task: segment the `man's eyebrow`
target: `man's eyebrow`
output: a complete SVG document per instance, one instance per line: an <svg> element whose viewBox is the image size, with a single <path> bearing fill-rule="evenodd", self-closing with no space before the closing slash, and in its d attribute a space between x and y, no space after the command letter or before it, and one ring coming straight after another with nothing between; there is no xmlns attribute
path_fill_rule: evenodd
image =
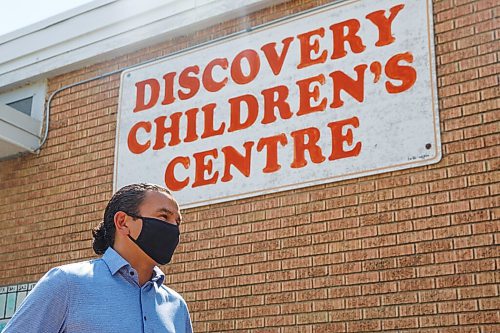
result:
<svg viewBox="0 0 500 333"><path fill-rule="evenodd" d="M159 208L157 212L163 212L174 215L174 213L168 209L164 208ZM180 223L182 220L180 215L180 213L178 218L177 216L176 222Z"/></svg>

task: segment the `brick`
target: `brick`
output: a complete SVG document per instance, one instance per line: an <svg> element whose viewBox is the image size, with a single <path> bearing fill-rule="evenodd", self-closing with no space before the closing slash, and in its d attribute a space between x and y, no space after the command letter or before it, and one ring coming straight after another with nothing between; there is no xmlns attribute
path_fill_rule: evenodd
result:
<svg viewBox="0 0 500 333"><path fill-rule="evenodd" d="M443 313L450 313L465 312L476 311L477 309L477 302L470 300L467 300L463 301L459 301L447 302L438 304L438 312Z"/></svg>
<svg viewBox="0 0 500 333"><path fill-rule="evenodd" d="M495 261L492 259L486 259L482 260L477 260L469 262L461 262L456 264L456 269L457 273L461 273L478 272L482 271L495 270L496 268Z"/></svg>
<svg viewBox="0 0 500 333"><path fill-rule="evenodd" d="M311 312L312 310L312 304L308 302L304 302L302 303L298 303L286 304L281 306L281 313L284 314L294 314L304 312Z"/></svg>
<svg viewBox="0 0 500 333"><path fill-rule="evenodd" d="M396 267L396 260L394 259L375 259L373 260L366 260L362 262L363 271L370 271L383 270Z"/></svg>
<svg viewBox="0 0 500 333"><path fill-rule="evenodd" d="M346 332L345 323L320 323L318 324L314 324L312 327L312 331L316 333L320 333L339 332Z"/></svg>
<svg viewBox="0 0 500 333"><path fill-rule="evenodd" d="M376 320L364 320L360 322L349 322L347 323L347 327L348 331L357 332L369 332L380 331L381 329L381 325L380 321Z"/></svg>
<svg viewBox="0 0 500 333"><path fill-rule="evenodd" d="M347 304L345 305L347 309L354 308L365 308L379 306L380 304L380 296L374 295L372 296L367 296L351 298L347 298L345 302Z"/></svg>
<svg viewBox="0 0 500 333"><path fill-rule="evenodd" d="M470 205L468 201L461 201L457 202L453 202L444 204L437 205L432 207L432 211L433 215L439 215L455 213L460 212L467 211L470 209Z"/></svg>
<svg viewBox="0 0 500 333"><path fill-rule="evenodd" d="M404 317L407 316L423 316L432 314L436 313L436 305L434 304L427 303L425 304L421 304L401 305L399 308L400 315Z"/></svg>
<svg viewBox="0 0 500 333"><path fill-rule="evenodd" d="M419 292L419 298L421 302L440 302L450 300L456 300L457 298L457 294L456 290L452 289L435 289L437 290L433 290L423 291Z"/></svg>
<svg viewBox="0 0 500 333"><path fill-rule="evenodd" d="M339 219L343 217L342 210L338 209L332 209L334 210L330 210L319 212L313 212L312 215L312 222L326 221L328 220Z"/></svg>
<svg viewBox="0 0 500 333"><path fill-rule="evenodd" d="M385 330L396 330L407 329L416 328L419 326L417 317L413 317L415 318L397 318L388 320L384 320L382 323L382 328Z"/></svg>
<svg viewBox="0 0 500 333"><path fill-rule="evenodd" d="M457 315L434 315L432 316L428 315L419 318L420 323L421 327L431 327L458 325L458 320Z"/></svg>
<svg viewBox="0 0 500 333"><path fill-rule="evenodd" d="M433 237L433 232L430 230L419 230L421 231L416 231L403 233L399 233L397 236L397 240L398 244L413 243L431 240Z"/></svg>
<svg viewBox="0 0 500 333"><path fill-rule="evenodd" d="M425 195L412 197L412 201L413 207L428 206L432 204L444 203L446 202L450 202L449 193L445 192L440 192L438 193L433 193Z"/></svg>
<svg viewBox="0 0 500 333"><path fill-rule="evenodd" d="M364 249L365 248L371 248L383 246L387 246L394 245L397 243L397 239L396 235L383 235L385 236L380 236L367 238L361 240ZM389 250L384 250L387 251L391 251Z"/></svg>
<svg viewBox="0 0 500 333"><path fill-rule="evenodd" d="M396 306L386 306L382 307L375 307L364 309L363 316L363 317L367 319L386 318L391 318L398 317L398 313L397 308Z"/></svg>
<svg viewBox="0 0 500 333"><path fill-rule="evenodd" d="M493 236L488 234L483 234L485 235L474 235L466 237L457 238L453 240L455 249L456 248L467 248L485 245L492 245L493 243Z"/></svg>
<svg viewBox="0 0 500 333"><path fill-rule="evenodd" d="M385 270L381 272L380 273L380 280L383 281L393 281L407 279L415 278L416 276L416 272L414 268L407 267L405 268L401 268L389 270Z"/></svg>
<svg viewBox="0 0 500 333"><path fill-rule="evenodd" d="M463 188L467 186L466 183L466 178L464 177L460 177L456 178L448 178L444 180L436 181L433 182L429 184L429 187L431 192L435 192L449 190L459 188Z"/></svg>
<svg viewBox="0 0 500 333"><path fill-rule="evenodd" d="M496 324L491 324L493 325L483 325L481 326L482 332L480 333L493 333L497 332L500 327L500 325Z"/></svg>
<svg viewBox="0 0 500 333"><path fill-rule="evenodd" d="M396 282L392 281L388 281L390 282L384 282L372 283L367 285L363 285L362 288L362 294L364 295L381 294L392 293L396 292L398 287Z"/></svg>
<svg viewBox="0 0 500 333"><path fill-rule="evenodd" d="M467 48L487 43L495 40L495 37L493 32L487 31L488 32L483 32L467 38L463 38L459 40L457 40L457 48L460 49Z"/></svg>
<svg viewBox="0 0 500 333"><path fill-rule="evenodd" d="M314 202L310 202L306 204L299 204L295 206L296 215L298 215L313 212L326 210L325 209L326 206L324 201L318 201Z"/></svg>
<svg viewBox="0 0 500 333"><path fill-rule="evenodd" d="M328 293L326 289L314 289L312 290L301 290L296 292L295 294L296 296L297 302L306 301L313 299L317 300L326 299L328 298ZM317 304L315 303L314 305L313 303L313 307Z"/></svg>
<svg viewBox="0 0 500 333"><path fill-rule="evenodd" d="M423 219L415 220L413 221L413 225L415 230L432 229L436 228L445 227L449 225L450 223L450 217L445 215L441 215L443 216L435 216Z"/></svg>
<svg viewBox="0 0 500 333"><path fill-rule="evenodd" d="M417 293L413 292L406 292L404 293L399 293L383 295L382 298L382 305L404 304L412 303L416 303L417 301Z"/></svg>
<svg viewBox="0 0 500 333"><path fill-rule="evenodd" d="M399 283L399 287L401 291L411 291L420 290L431 289L435 288L435 279L433 278L417 278L413 279L401 280Z"/></svg>
<svg viewBox="0 0 500 333"><path fill-rule="evenodd" d="M436 278L436 286L439 288L445 288L458 287L469 286L474 284L474 276L471 274L463 274L459 275L456 275L444 276Z"/></svg>
<svg viewBox="0 0 500 333"><path fill-rule="evenodd" d="M451 264L435 264L437 265L418 267L417 269L417 273L419 277L436 276L445 275L449 275L454 273L454 266Z"/></svg>
<svg viewBox="0 0 500 333"><path fill-rule="evenodd" d="M500 205L500 195L496 196L488 196L487 198L481 199L474 199L470 200L471 208L473 210L477 210L481 209L499 207Z"/></svg>
<svg viewBox="0 0 500 333"><path fill-rule="evenodd" d="M329 319L332 321L338 321L357 320L355 319L360 320L362 317L362 310L358 309L355 309L351 310L341 310L335 311L334 315Z"/></svg>
<svg viewBox="0 0 500 333"><path fill-rule="evenodd" d="M496 246L489 246L487 247L482 247L474 249L474 254L475 258L479 259L490 258L496 258L500 257L500 247Z"/></svg>
<svg viewBox="0 0 500 333"><path fill-rule="evenodd" d="M312 258L308 257L304 258L300 258L284 259L282 262L282 268L285 269L290 269L304 267L310 267L312 262Z"/></svg>
<svg viewBox="0 0 500 333"><path fill-rule="evenodd" d="M390 224L380 225L377 228L379 236L380 235L384 235L398 233L407 232L413 230L413 227L411 221L404 221L402 222L395 222ZM406 219L406 214L402 213L399 218ZM429 213L430 215L430 209L429 211L428 209Z"/></svg>
<svg viewBox="0 0 500 333"><path fill-rule="evenodd" d="M295 300L295 296L293 292L283 292L279 293L264 294L265 300L264 304L277 304L281 303L285 304L287 303L294 302Z"/></svg>
<svg viewBox="0 0 500 333"><path fill-rule="evenodd" d="M453 244L452 240L447 239L443 239L441 240L435 240L416 244L416 252L419 253L438 252L436 251L448 250L452 249L453 245Z"/></svg>
<svg viewBox="0 0 500 333"><path fill-rule="evenodd" d="M437 263L453 262L460 261L469 260L473 259L474 255L472 250L470 249L464 249L460 250L456 249L458 250L439 252L434 253L435 261Z"/></svg>
<svg viewBox="0 0 500 333"><path fill-rule="evenodd" d="M493 285L487 285L483 286L473 286L469 287L461 288L458 289L458 294L460 299L482 298L489 297L494 297L498 296L498 292L496 287Z"/></svg>
<svg viewBox="0 0 500 333"><path fill-rule="evenodd" d="M460 17L457 18L452 21L454 21L456 26L460 26L471 25L476 24L476 23L488 20L492 18L492 14L491 11L485 10L483 11L477 12L472 15L468 15Z"/></svg>
<svg viewBox="0 0 500 333"><path fill-rule="evenodd" d="M264 318L248 318L246 319L238 319L236 322L236 329L246 329L259 327L263 327L264 325Z"/></svg>
<svg viewBox="0 0 500 333"><path fill-rule="evenodd" d="M490 216L489 212L484 210L482 211L476 211L458 214L452 216L452 224L470 223L474 222L485 221L489 220Z"/></svg>
<svg viewBox="0 0 500 333"><path fill-rule="evenodd" d="M331 188L319 189L310 194L310 197L311 201L315 201L327 199L334 197L339 197L343 194L341 188L337 187L333 187Z"/></svg>
<svg viewBox="0 0 500 333"><path fill-rule="evenodd" d="M500 300L497 298L487 298L485 299L480 299L479 302L479 308L482 310L499 310L500 308Z"/></svg>
<svg viewBox="0 0 500 333"><path fill-rule="evenodd" d="M379 276L378 272L364 272L362 273L352 274L345 276L346 284L358 284L375 282L379 281Z"/></svg>
<svg viewBox="0 0 500 333"><path fill-rule="evenodd" d="M400 267L412 267L426 265L433 264L434 262L433 255L431 254L415 254L417 255L413 255L401 257L397 258L397 265Z"/></svg>
<svg viewBox="0 0 500 333"><path fill-rule="evenodd" d="M499 176L500 172L496 171L492 171L494 172L483 173L475 175L472 175L467 177L468 181L471 185L471 186L494 182L494 179Z"/></svg>
<svg viewBox="0 0 500 333"><path fill-rule="evenodd" d="M362 216L359 219L359 224L362 225L376 225L384 223L392 222L394 220L392 212L386 212L384 213L380 213Z"/></svg>
<svg viewBox="0 0 500 333"><path fill-rule="evenodd" d="M486 323L497 324L500 318L499 315L500 314L496 311L483 311L485 312L473 313L468 313L460 314L459 317L460 324L466 325L475 324L482 324Z"/></svg>
<svg viewBox="0 0 500 333"><path fill-rule="evenodd" d="M367 237L374 236L377 234L377 228L374 226L365 226L367 227L362 227L354 229L348 229L344 231L344 239L363 238Z"/></svg>
<svg viewBox="0 0 500 333"><path fill-rule="evenodd" d="M361 286L357 285L353 285L355 286L336 286L330 289L329 288L328 294L329 292L329 298L343 298L353 296L357 296L361 295Z"/></svg>

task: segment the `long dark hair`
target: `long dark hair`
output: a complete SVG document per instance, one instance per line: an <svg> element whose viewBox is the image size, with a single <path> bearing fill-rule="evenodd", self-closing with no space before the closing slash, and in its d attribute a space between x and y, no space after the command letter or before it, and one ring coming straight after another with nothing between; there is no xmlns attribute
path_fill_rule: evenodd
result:
<svg viewBox="0 0 500 333"><path fill-rule="evenodd" d="M115 234L114 216L119 210L134 215L140 215L139 208L143 201L148 190L149 191L153 191L170 193L168 190L160 186L151 184L140 183L125 186L116 192L109 201L105 210L103 220L99 225L92 230L93 240L92 246L95 253L101 255L111 246L114 244Z"/></svg>

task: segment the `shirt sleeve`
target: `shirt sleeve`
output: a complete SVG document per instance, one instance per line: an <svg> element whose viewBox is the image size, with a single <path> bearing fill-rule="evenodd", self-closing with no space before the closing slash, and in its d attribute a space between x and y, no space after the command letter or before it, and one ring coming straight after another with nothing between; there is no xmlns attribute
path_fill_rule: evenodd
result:
<svg viewBox="0 0 500 333"><path fill-rule="evenodd" d="M57 333L63 331L68 309L68 298L69 296L65 272L58 268L53 268L43 276L22 303L16 312L2 332L7 333L31 332L50 333Z"/></svg>
<svg viewBox="0 0 500 333"><path fill-rule="evenodd" d="M186 324L185 332L187 333L191 333L193 332L192 323L190 317L189 311L188 310L186 305L186 321L185 326Z"/></svg>

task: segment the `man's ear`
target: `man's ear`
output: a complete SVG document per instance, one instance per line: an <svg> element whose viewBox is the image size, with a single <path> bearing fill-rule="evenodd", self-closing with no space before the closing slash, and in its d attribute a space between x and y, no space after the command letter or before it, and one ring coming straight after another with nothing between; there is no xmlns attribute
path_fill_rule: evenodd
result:
<svg viewBox="0 0 500 333"><path fill-rule="evenodd" d="M116 232L117 232L125 236L129 235L130 234L130 230L127 224L132 218L125 213L126 212L118 211L114 216L114 221Z"/></svg>

